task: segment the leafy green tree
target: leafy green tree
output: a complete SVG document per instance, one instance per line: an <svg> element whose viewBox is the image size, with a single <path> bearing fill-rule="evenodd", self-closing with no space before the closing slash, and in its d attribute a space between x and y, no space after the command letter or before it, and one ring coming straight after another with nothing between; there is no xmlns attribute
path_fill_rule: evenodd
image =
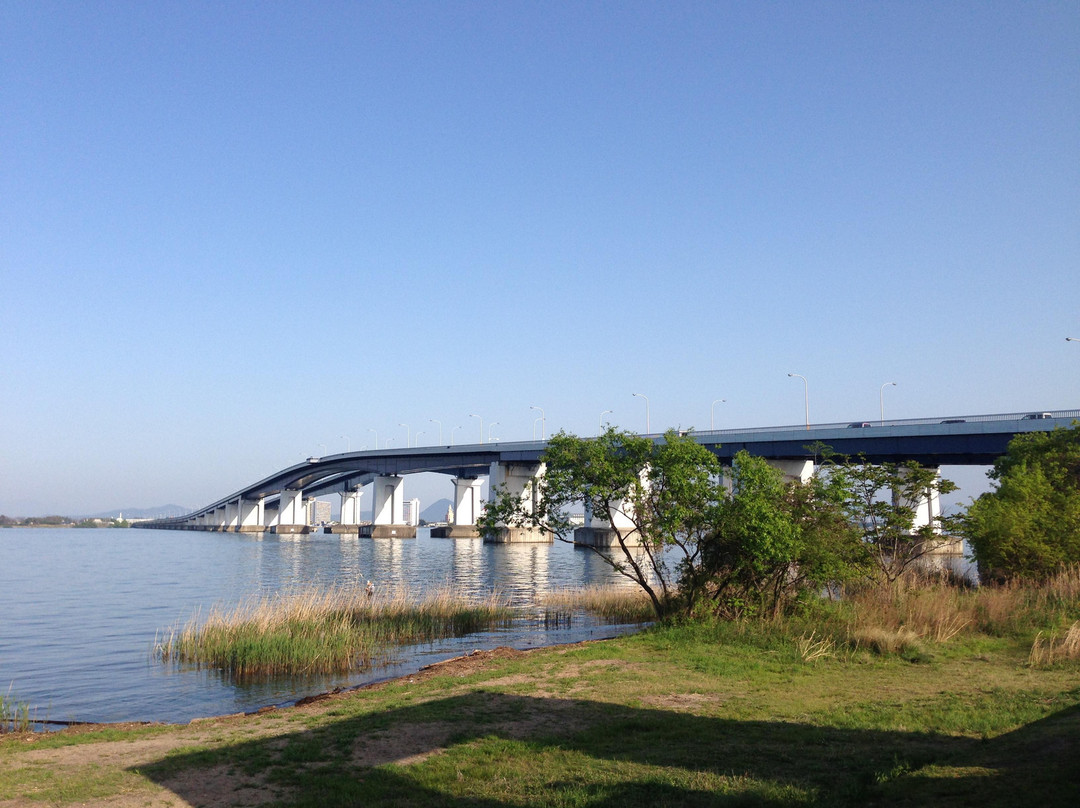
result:
<svg viewBox="0 0 1080 808"><path fill-rule="evenodd" d="M870 464L863 458L852 459L831 454L826 448L820 475L842 503L850 525L859 531L879 578L887 582L895 581L917 561L947 541L940 533L945 523L940 517L933 517L926 524L915 526L919 507L935 493L944 494L957 490L952 481L940 477L937 469L914 462Z"/></svg>
<svg viewBox="0 0 1080 808"><path fill-rule="evenodd" d="M658 616L693 607L706 582L701 571L701 542L711 531L724 492L717 457L686 435L670 430L660 442L610 428L596 439L587 439L561 432L551 439L544 454L545 474L536 482L540 490L522 500L502 490L493 491L477 524L484 535L493 535L501 525L531 526L549 530L560 540L571 541L573 528L568 515L571 507L582 503L595 517L610 521L616 543L610 548L592 548L619 572L634 581L647 593ZM624 514L629 524L624 526L619 513Z"/></svg>
<svg viewBox="0 0 1080 808"><path fill-rule="evenodd" d="M817 595L823 588L849 580L864 572L867 555L859 535L846 520L842 498L829 480L816 477L806 484L785 479L783 473L760 458L741 451L735 455L731 473L732 494L719 506L713 532L703 544L703 573L708 577L710 593L717 612L729 616L748 613L779 614L797 599L808 594Z"/></svg>
<svg viewBox="0 0 1080 808"><path fill-rule="evenodd" d="M1018 435L1011 441L1005 454L997 460L988 475L996 483L993 490L983 494L971 503L960 521L961 529L969 543L982 574L997 579L1016 577L1045 579L1066 565L1080 562L1080 424L1074 423L1072 427Z"/></svg>

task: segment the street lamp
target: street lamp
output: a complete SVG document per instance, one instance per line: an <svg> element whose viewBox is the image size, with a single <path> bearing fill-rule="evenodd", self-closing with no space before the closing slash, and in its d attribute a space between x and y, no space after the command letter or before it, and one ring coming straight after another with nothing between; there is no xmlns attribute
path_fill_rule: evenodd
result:
<svg viewBox="0 0 1080 808"><path fill-rule="evenodd" d="M715 431L714 414L714 408L717 403L725 403L727 399L718 399L713 401L710 410L710 429Z"/></svg>
<svg viewBox="0 0 1080 808"><path fill-rule="evenodd" d="M808 392L808 383L806 377L796 373L787 373L788 377L796 377L802 379L804 386L804 396L805 418L806 429L809 430L809 415Z"/></svg>
<svg viewBox="0 0 1080 808"><path fill-rule="evenodd" d="M601 412L599 418L599 430L598 434L602 434L604 430L603 425L603 419L605 414L613 414L613 410L608 409Z"/></svg>
<svg viewBox="0 0 1080 808"><path fill-rule="evenodd" d="M646 410L646 429L645 434L651 434L650 424L649 401L645 395L637 393L633 393L632 396L639 397L643 398L645 400Z"/></svg>
<svg viewBox="0 0 1080 808"><path fill-rule="evenodd" d="M347 440L347 452L351 452L351 440L349 436L347 435L340 436Z"/></svg>
<svg viewBox="0 0 1080 808"><path fill-rule="evenodd" d="M442 426L441 421L434 419L429 419L430 422L438 424L439 430L439 435L438 444L442 446Z"/></svg>
<svg viewBox="0 0 1080 808"><path fill-rule="evenodd" d="M457 430L462 428L462 426L458 425L452 428L451 433L451 437L450 446L454 446L454 434Z"/></svg>
<svg viewBox="0 0 1080 808"><path fill-rule="evenodd" d="M398 425L406 428L407 432L406 448L409 448L411 445L411 431L408 424L403 423L399 423Z"/></svg>
<svg viewBox="0 0 1080 808"><path fill-rule="evenodd" d="M887 386L897 386L896 382L885 382L881 387L879 391L880 419L881 425L884 426L883 392L884 388Z"/></svg>
<svg viewBox="0 0 1080 808"><path fill-rule="evenodd" d="M546 417L543 408L534 405L530 405L530 409L536 410L540 411L541 415L541 424L542 428L541 433L541 440L546 440Z"/></svg>
<svg viewBox="0 0 1080 808"><path fill-rule="evenodd" d="M374 432L375 437L374 444L375 450L379 450L379 440L377 430L368 427L368 431Z"/></svg>
<svg viewBox="0 0 1080 808"><path fill-rule="evenodd" d="M480 429L480 443L483 445L484 441L483 420L481 416L476 414L469 414L469 417L475 417L479 419Z"/></svg>
<svg viewBox="0 0 1080 808"><path fill-rule="evenodd" d="M414 434L414 446L417 447L419 446L419 441L420 435L425 434L424 430L421 430Z"/></svg>
<svg viewBox="0 0 1080 808"><path fill-rule="evenodd" d="M489 424L488 435L488 442L492 442L492 431L494 426L499 424L499 422L493 422Z"/></svg>
<svg viewBox="0 0 1080 808"><path fill-rule="evenodd" d="M1080 342L1080 338L1068 337L1066 337L1066 341L1079 342Z"/></svg>

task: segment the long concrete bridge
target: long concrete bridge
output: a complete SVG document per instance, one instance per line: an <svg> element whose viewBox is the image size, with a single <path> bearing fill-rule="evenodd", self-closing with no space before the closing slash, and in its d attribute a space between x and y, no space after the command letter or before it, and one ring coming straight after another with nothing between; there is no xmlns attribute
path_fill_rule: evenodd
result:
<svg viewBox="0 0 1080 808"><path fill-rule="evenodd" d="M450 537L476 536L476 519L480 515L482 477L523 497L543 470L541 460L547 441L527 441L350 452L316 458L291 466L184 516L138 523L138 527L245 532L310 533L309 502L320 495L341 495L340 522L326 530L375 537L414 538L416 528L404 523L404 475L432 471L453 478L453 522L438 534ZM1080 409L1003 414L703 431L689 433L727 465L740 449L764 458L793 478L808 479L815 465L814 444L824 444L840 455L863 456L870 463L916 461L925 466L993 464L1016 434L1066 427L1080 418ZM361 488L372 483L371 520L361 519ZM527 530L506 530L505 541L550 540ZM940 514L940 506L929 500L923 519Z"/></svg>

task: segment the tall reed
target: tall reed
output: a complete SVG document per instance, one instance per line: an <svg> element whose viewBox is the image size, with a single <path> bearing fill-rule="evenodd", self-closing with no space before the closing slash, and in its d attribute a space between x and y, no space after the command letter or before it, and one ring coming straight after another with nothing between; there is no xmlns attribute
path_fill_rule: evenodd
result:
<svg viewBox="0 0 1080 808"><path fill-rule="evenodd" d="M182 628L173 628L156 645L160 659L221 669L238 678L287 674L341 673L365 668L386 657L393 647L471 633L511 621L513 610L494 593L476 600L457 596L445 587L417 600L404 590L371 596L359 585L298 591L269 597L251 598L228 611L216 606L203 621L196 615Z"/></svg>
<svg viewBox="0 0 1080 808"><path fill-rule="evenodd" d="M627 623L646 622L654 619L655 615L651 602L640 587L606 586L595 585L573 589L565 589L545 594L539 599L548 619L565 620L571 612L581 610L615 623Z"/></svg>
<svg viewBox="0 0 1080 808"><path fill-rule="evenodd" d="M32 722L30 718L30 707L28 703L19 701L12 695L12 690L10 686L7 694L0 693L0 733L9 732L24 732L28 731Z"/></svg>

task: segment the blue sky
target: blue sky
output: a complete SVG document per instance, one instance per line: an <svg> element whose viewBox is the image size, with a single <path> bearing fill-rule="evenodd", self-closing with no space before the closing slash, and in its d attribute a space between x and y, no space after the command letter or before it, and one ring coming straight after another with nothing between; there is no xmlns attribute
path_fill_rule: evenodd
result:
<svg viewBox="0 0 1080 808"><path fill-rule="evenodd" d="M305 457L407 436L435 443L437 418L458 443L478 440L477 412L502 440L530 439L538 405L549 428L592 434L604 409L618 426L643 431L647 395L652 427L708 427L712 401L722 427L802 423L804 374L813 422L873 419L885 381L886 417L928 417L1080 407L1080 332L1080 5L1074 2L956 3L74 3L0 0L0 375L0 512L19 515L175 504L197 507ZM452 490L425 482L412 492L429 501Z"/></svg>

